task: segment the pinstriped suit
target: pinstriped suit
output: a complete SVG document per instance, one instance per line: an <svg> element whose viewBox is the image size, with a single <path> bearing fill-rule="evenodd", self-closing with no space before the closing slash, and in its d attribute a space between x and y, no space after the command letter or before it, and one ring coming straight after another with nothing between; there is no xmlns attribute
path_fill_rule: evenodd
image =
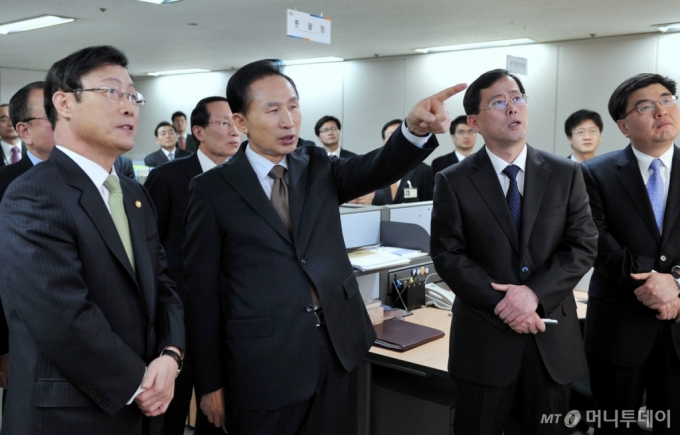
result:
<svg viewBox="0 0 680 435"><path fill-rule="evenodd" d="M85 172L56 147L48 160L22 176L8 189L0 206L0 231L3 235L0 260L13 273L3 275L0 290L10 329L12 387L9 392L2 434L142 434L143 416L135 404L125 405L139 386L147 365L167 345L185 347L181 303L165 271L165 258L159 243L153 206L145 190L135 182L124 177L120 179L134 249L135 271L131 266L110 215L99 192Z"/></svg>

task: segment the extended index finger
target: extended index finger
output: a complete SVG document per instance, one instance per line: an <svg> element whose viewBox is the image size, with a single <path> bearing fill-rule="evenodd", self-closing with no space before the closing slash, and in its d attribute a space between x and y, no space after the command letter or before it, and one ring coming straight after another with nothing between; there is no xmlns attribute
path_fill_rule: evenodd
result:
<svg viewBox="0 0 680 435"><path fill-rule="evenodd" d="M434 98L442 102L462 91L467 88L467 83L461 83L454 86L445 89L441 91L434 95Z"/></svg>

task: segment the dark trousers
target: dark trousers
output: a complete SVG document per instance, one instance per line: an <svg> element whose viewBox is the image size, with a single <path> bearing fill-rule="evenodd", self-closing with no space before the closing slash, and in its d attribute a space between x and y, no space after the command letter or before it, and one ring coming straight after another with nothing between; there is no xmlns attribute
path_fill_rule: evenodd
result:
<svg viewBox="0 0 680 435"><path fill-rule="evenodd" d="M348 374L341 365L333 349L325 326L317 327L319 335L320 366L317 387L311 398L302 403L281 409L260 411L252 411L232 409L227 411L228 431L229 435L342 435L344 431L345 420L348 409Z"/></svg>
<svg viewBox="0 0 680 435"><path fill-rule="evenodd" d="M569 410L570 384L560 385L553 380L545 368L533 335L527 337L522 363L518 376L506 387L493 387L481 385L454 378L458 390L454 429L454 433L469 435L554 435L568 433L563 418ZM561 413L561 419L553 418L552 423L542 422L543 415L551 415ZM497 364L503 364L502 358Z"/></svg>
<svg viewBox="0 0 680 435"><path fill-rule="evenodd" d="M652 411L654 416L664 416L662 421L652 421L654 435L663 434L680 433L680 401L678 397L680 390L680 361L675 352L670 329L670 322L659 322L659 328L652 351L643 365L635 368L622 367L592 355L588 355L592 393L599 412L600 428L595 430L597 435L618 434L639 434L638 424L625 424L631 418L624 418L624 411L630 416L631 411L636 421L645 390L647 411ZM670 429L668 418L668 411L670 411Z"/></svg>

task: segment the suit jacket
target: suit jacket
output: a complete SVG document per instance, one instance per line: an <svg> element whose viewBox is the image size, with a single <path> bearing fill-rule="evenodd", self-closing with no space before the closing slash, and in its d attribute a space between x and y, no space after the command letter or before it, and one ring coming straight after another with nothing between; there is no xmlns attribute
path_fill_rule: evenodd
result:
<svg viewBox="0 0 680 435"><path fill-rule="evenodd" d="M8 165L0 168L0 201L1 201L8 187L14 180L34 166L30 158L25 157L15 164ZM2 303L0 300L0 355L6 355L9 351L9 332L4 312L2 309Z"/></svg>
<svg viewBox="0 0 680 435"><path fill-rule="evenodd" d="M459 162L459 160L455 152L451 152L451 153L441 156L437 158L432 161L432 171L435 175L439 172L448 167Z"/></svg>
<svg viewBox="0 0 680 435"><path fill-rule="evenodd" d="M669 273L672 266L680 264L680 149L674 147L669 189L663 221L663 234L659 232L649 197L634 153L630 145L624 149L596 157L581 164L589 196L594 220L599 232L598 254L590 283L588 309L584 335L586 351L623 367L640 367L646 360L650 353L661 322L655 318L657 311L648 308L638 301L633 291L643 283L630 278L630 273L648 272L652 270L662 273ZM672 335L676 354L680 357L680 325L670 321Z"/></svg>
<svg viewBox="0 0 680 435"><path fill-rule="evenodd" d="M136 180L132 160L128 157L122 155L115 160L114 165L116 173L119 175L125 176L133 180Z"/></svg>
<svg viewBox="0 0 680 435"><path fill-rule="evenodd" d="M432 218L431 253L436 270L457 296L454 303L450 340L449 372L455 377L478 384L497 387L506 386L516 377L520 369L526 340L535 340L548 373L558 384L565 384L585 374L587 368L572 289L590 268L596 256L597 232L592 219L582 175L578 164L528 146L527 154L520 237L515 229L506 199L488 154L484 149L437 174ZM515 333L493 312L505 294L491 288L491 283L526 285L536 293L540 302L538 312L540 316L558 320L558 325L547 325L545 332L536 335Z"/></svg>
<svg viewBox="0 0 680 435"><path fill-rule="evenodd" d="M427 165L423 163L419 163L415 168L410 171L402 178L394 200L392 199L390 186L385 187L378 189L372 202L372 205L384 205L408 203L422 201L428 201L433 199L433 180L432 169ZM409 180L412 187L417 189L417 198L404 198L404 189L409 187Z"/></svg>
<svg viewBox="0 0 680 435"><path fill-rule="evenodd" d="M165 259L158 238L154 208L146 191L137 183L124 177L120 178L134 251L135 269L131 266L110 214L99 192L85 172L63 152L55 148L48 160L23 175L10 186L0 204L0 229L4 242L0 247L0 262L15 273L3 275L0 290L10 329L12 387L9 391L1 434L142 434L143 415L136 405L125 406L139 386L147 366L168 344L185 348L181 303L166 273Z"/></svg>
<svg viewBox="0 0 680 435"><path fill-rule="evenodd" d="M163 165L151 171L144 185L156 206L159 237L167 256L169 276L177 285L178 293L183 300L187 292L183 283L184 264L182 248L185 238L185 215L189 201L189 184L192 179L203 172L197 154L192 154L191 156L178 159Z"/></svg>
<svg viewBox="0 0 680 435"><path fill-rule="evenodd" d="M341 148L340 153L340 158L348 158L350 157L357 156L357 154L348 150Z"/></svg>
<svg viewBox="0 0 680 435"><path fill-rule="evenodd" d="M166 154L162 148L160 148L154 152L149 154L144 158L144 162L146 166L153 167L161 166L160 165L169 161ZM190 156L191 152L177 148L175 150L175 158L172 160Z"/></svg>
<svg viewBox="0 0 680 435"><path fill-rule="evenodd" d="M194 153L198 150L199 142L192 134L187 133L187 137L185 141L185 151L190 153L190 154ZM179 149L179 136L178 139L176 143L177 148Z"/></svg>
<svg viewBox="0 0 680 435"><path fill-rule="evenodd" d="M303 402L313 395L319 375L319 344L315 316L306 311L311 304L310 284L318 291L329 336L338 359L348 372L359 363L374 341L375 332L367 315L354 273L346 253L340 222L339 205L395 181L421 161L438 145L434 135L422 150L408 142L398 129L387 145L364 155L348 159L329 159L324 149L317 147L300 147L287 156L289 195L292 236L286 229L263 189L245 154L245 144L228 162L193 179L187 217L187 235L185 245L185 283L192 293L187 308L193 312L194 325L190 327L190 347L195 355L197 396L224 388L229 406L239 409L262 410L278 409Z"/></svg>

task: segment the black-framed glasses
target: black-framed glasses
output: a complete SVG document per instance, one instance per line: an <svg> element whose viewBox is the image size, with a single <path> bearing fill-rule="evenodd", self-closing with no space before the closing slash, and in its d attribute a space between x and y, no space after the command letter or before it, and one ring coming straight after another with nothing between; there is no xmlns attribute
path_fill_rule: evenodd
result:
<svg viewBox="0 0 680 435"><path fill-rule="evenodd" d="M65 92L72 93L90 91L105 91L108 98L112 101L117 102L124 98L128 100L131 104L137 107L143 106L146 101L144 99L141 93L137 92L131 93L119 91L115 89L107 87L97 87L99 88L77 89Z"/></svg>
<svg viewBox="0 0 680 435"><path fill-rule="evenodd" d="M334 127L330 127L322 129L319 130L319 133L322 133L335 132L339 130L337 127L333 126Z"/></svg>
<svg viewBox="0 0 680 435"><path fill-rule="evenodd" d="M47 117L47 115L43 115L41 116L28 118L18 122L21 122L26 123L31 121L33 120L42 119L46 119Z"/></svg>
<svg viewBox="0 0 680 435"><path fill-rule="evenodd" d="M669 96L665 96L657 101L644 101L639 103L631 110L624 115L621 119L622 120L624 119L632 113L637 111L641 114L650 113L656 110L658 104L662 107L670 107L677 103L678 97L679 96L673 95Z"/></svg>
<svg viewBox="0 0 680 435"><path fill-rule="evenodd" d="M235 124L231 121L227 120L223 120L221 121L209 121L208 124L216 124L223 128L227 129L233 127L234 125Z"/></svg>
<svg viewBox="0 0 680 435"><path fill-rule="evenodd" d="M510 100L505 99L501 99L493 101L488 105L480 109L481 110L491 109L496 110L505 110L510 102L513 106L517 107L526 106L528 99L528 95L522 94L511 97Z"/></svg>

